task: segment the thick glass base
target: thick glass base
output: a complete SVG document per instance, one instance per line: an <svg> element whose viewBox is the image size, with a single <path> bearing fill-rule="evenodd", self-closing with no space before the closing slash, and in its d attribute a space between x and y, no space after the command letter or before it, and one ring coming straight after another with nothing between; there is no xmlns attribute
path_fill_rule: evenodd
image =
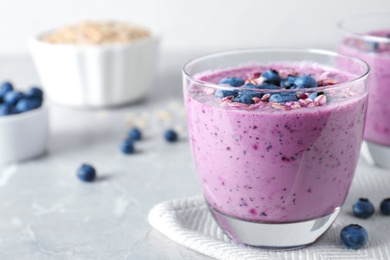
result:
<svg viewBox="0 0 390 260"><path fill-rule="evenodd" d="M382 145L367 141L367 145L370 152L372 158L377 165L383 168L390 169L390 147L388 146Z"/></svg>
<svg viewBox="0 0 390 260"><path fill-rule="evenodd" d="M209 207L212 214L219 225L233 240L240 244L271 249L293 249L305 246L312 243L326 231L334 221L340 212L341 208L337 208L334 212L328 215L314 219L299 222L279 223L268 223L251 221L247 221L228 216L210 207Z"/></svg>

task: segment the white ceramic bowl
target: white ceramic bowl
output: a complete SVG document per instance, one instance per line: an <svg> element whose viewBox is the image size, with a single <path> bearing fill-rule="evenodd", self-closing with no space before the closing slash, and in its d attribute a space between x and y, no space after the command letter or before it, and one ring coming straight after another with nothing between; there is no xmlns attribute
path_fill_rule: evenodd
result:
<svg viewBox="0 0 390 260"><path fill-rule="evenodd" d="M53 44L41 41L39 36L29 40L29 47L47 97L55 102L70 106L89 107L103 107L116 106L136 101L145 97L153 81L156 65L159 38L153 36L148 38L135 40L126 44L94 45L79 45Z"/></svg>
<svg viewBox="0 0 390 260"><path fill-rule="evenodd" d="M47 107L40 107L40 108L19 114L7 116L0 116L0 164L9 163L33 158L42 154L46 151L48 143L49 126L48 111Z"/></svg>

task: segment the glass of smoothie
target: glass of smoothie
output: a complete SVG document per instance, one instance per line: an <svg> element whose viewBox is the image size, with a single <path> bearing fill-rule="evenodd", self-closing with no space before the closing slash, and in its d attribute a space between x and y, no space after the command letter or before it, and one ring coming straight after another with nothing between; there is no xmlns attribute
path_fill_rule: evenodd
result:
<svg viewBox="0 0 390 260"><path fill-rule="evenodd" d="M237 243L266 248L290 248L299 247L312 243L327 230L340 212L352 181L359 156L367 105L367 88L366 84L369 68L364 61L327 51L291 49L249 49L212 54L189 61L183 68L184 97L190 146L197 176L205 201L219 226Z"/></svg>
<svg viewBox="0 0 390 260"><path fill-rule="evenodd" d="M390 102L388 98L390 94L390 13L377 13L373 14L366 14L348 18L340 22L339 26L342 36L337 48L340 53L360 58L367 62L370 66L371 70L369 82L370 88L366 123L364 136L371 154L376 164L385 168L390 169Z"/></svg>

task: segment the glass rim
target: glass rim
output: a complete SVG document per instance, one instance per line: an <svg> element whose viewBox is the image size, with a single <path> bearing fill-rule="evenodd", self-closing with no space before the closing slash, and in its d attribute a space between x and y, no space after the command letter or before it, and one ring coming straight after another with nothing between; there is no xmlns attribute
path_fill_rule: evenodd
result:
<svg viewBox="0 0 390 260"><path fill-rule="evenodd" d="M343 19L338 22L338 28L347 33L351 35L368 41L384 43L390 43L390 38L379 36L368 35L368 34L358 32L351 30L347 28L346 23L353 21L358 21L363 19L364 17L365 19L372 18L377 18L378 16L382 16L388 18L390 22L390 13L388 12L379 12L377 13L366 13L347 17Z"/></svg>
<svg viewBox="0 0 390 260"><path fill-rule="evenodd" d="M305 92L313 92L334 90L342 88L346 85L353 84L367 78L370 71L370 66L364 60L354 57L345 55L332 51L318 49L298 48L251 48L249 49L238 49L227 51L215 52L197 57L190 60L183 65L182 70L183 76L190 81L206 87L223 90L238 91L249 91L257 93L276 93ZM262 53L271 52L277 52L281 53L285 52L304 53L310 53L320 55L346 58L359 64L365 67L365 72L353 79L344 82L313 88L287 89L257 89L229 86L217 84L202 80L196 78L187 71L188 67L198 62L211 58L221 57L225 55L228 55L244 53L249 53L251 52L264 52Z"/></svg>

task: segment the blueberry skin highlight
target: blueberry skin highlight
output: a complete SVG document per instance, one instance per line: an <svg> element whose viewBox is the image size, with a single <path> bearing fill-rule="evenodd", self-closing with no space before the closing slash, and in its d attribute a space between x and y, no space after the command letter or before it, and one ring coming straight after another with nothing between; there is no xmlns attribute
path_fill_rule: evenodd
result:
<svg viewBox="0 0 390 260"><path fill-rule="evenodd" d="M366 198L361 198L353 204L353 212L355 216L359 218L366 219L370 217L374 214L375 210L375 209L372 203Z"/></svg>
<svg viewBox="0 0 390 260"><path fill-rule="evenodd" d="M122 153L125 154L130 154L134 153L135 150L133 141L128 139L126 140L124 140L121 144L119 148Z"/></svg>
<svg viewBox="0 0 390 260"><path fill-rule="evenodd" d="M383 200L380 205L380 209L381 211L384 215L389 216L390 214L390 198L387 198Z"/></svg>
<svg viewBox="0 0 390 260"><path fill-rule="evenodd" d="M176 132L173 130L170 129L165 131L164 136L165 140L169 142L176 142L178 140L178 136Z"/></svg>
<svg viewBox="0 0 390 260"><path fill-rule="evenodd" d="M93 166L92 166L88 164L82 164L78 169L76 173L80 180L87 182L93 182L96 177L96 171Z"/></svg>
<svg viewBox="0 0 390 260"><path fill-rule="evenodd" d="M133 140L137 141L142 139L142 135L141 131L137 128L136 127L132 127L129 131L128 133L128 137Z"/></svg>
<svg viewBox="0 0 390 260"><path fill-rule="evenodd" d="M366 229L359 225L355 224L351 224L343 228L340 234L340 239L343 245L344 244L347 248L352 249L358 249L362 247L367 243L368 239L368 234L366 230Z"/></svg>

